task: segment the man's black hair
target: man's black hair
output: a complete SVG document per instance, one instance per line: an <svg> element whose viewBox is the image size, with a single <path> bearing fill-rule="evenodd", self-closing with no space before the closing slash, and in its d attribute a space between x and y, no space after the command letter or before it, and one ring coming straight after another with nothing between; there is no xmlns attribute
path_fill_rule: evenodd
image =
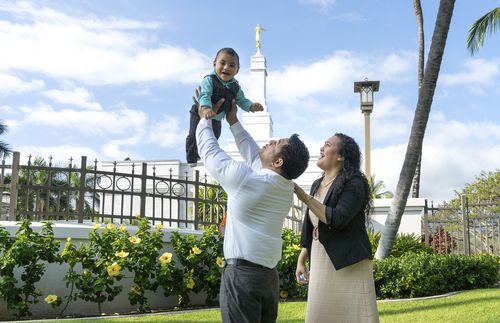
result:
<svg viewBox="0 0 500 323"><path fill-rule="evenodd" d="M283 161L283 165L281 169L284 177L290 180L298 178L303 172L307 169L310 156L307 148L303 142L299 138L298 134L293 134L288 140L288 144L283 147L281 152Z"/></svg>

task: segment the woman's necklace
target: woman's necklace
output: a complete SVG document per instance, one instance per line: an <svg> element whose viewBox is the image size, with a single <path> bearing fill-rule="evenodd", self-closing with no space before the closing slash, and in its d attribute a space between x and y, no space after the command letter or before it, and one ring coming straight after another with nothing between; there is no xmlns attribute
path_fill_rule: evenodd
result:
<svg viewBox="0 0 500 323"><path fill-rule="evenodd" d="M329 185L335 180L336 176L332 178L332 179L325 183L325 177L322 181L321 184L323 187L327 187Z"/></svg>

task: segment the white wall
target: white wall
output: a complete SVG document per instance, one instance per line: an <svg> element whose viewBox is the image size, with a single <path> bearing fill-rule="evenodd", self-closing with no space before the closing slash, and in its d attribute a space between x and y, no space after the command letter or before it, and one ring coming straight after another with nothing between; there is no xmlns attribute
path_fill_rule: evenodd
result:
<svg viewBox="0 0 500 323"><path fill-rule="evenodd" d="M402 217L398 233L406 233L408 234L413 233L420 236L422 232L421 227L421 222L424 213L425 199L421 198L408 198L406 207ZM372 213L372 219L373 227L376 232L382 230L393 199L374 199L374 209Z"/></svg>

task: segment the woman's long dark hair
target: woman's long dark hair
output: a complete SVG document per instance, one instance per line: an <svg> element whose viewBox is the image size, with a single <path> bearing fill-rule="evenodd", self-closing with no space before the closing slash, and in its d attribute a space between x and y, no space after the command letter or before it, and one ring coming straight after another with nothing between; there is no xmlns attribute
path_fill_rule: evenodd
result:
<svg viewBox="0 0 500 323"><path fill-rule="evenodd" d="M361 153L358 145L354 139L342 133L336 133L335 136L339 138L341 142L341 147L340 145L338 154L344 158L343 167L339 174L332 192L333 202L337 203L340 195L346 183L354 177L358 177L362 179L364 186L364 200L363 202L364 206L365 222L368 227L371 223L370 218L370 214L372 203L372 197L369 183L365 175L360 171L361 161Z"/></svg>

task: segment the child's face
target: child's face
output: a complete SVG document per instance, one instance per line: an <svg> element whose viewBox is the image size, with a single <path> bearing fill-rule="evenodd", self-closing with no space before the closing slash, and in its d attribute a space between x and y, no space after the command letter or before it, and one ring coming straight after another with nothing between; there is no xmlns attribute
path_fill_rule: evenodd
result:
<svg viewBox="0 0 500 323"><path fill-rule="evenodd" d="M239 69L239 65L236 57L231 55L226 52L221 52L216 58L214 62L214 68L216 72L220 79L224 81L228 81L234 78L237 73Z"/></svg>

